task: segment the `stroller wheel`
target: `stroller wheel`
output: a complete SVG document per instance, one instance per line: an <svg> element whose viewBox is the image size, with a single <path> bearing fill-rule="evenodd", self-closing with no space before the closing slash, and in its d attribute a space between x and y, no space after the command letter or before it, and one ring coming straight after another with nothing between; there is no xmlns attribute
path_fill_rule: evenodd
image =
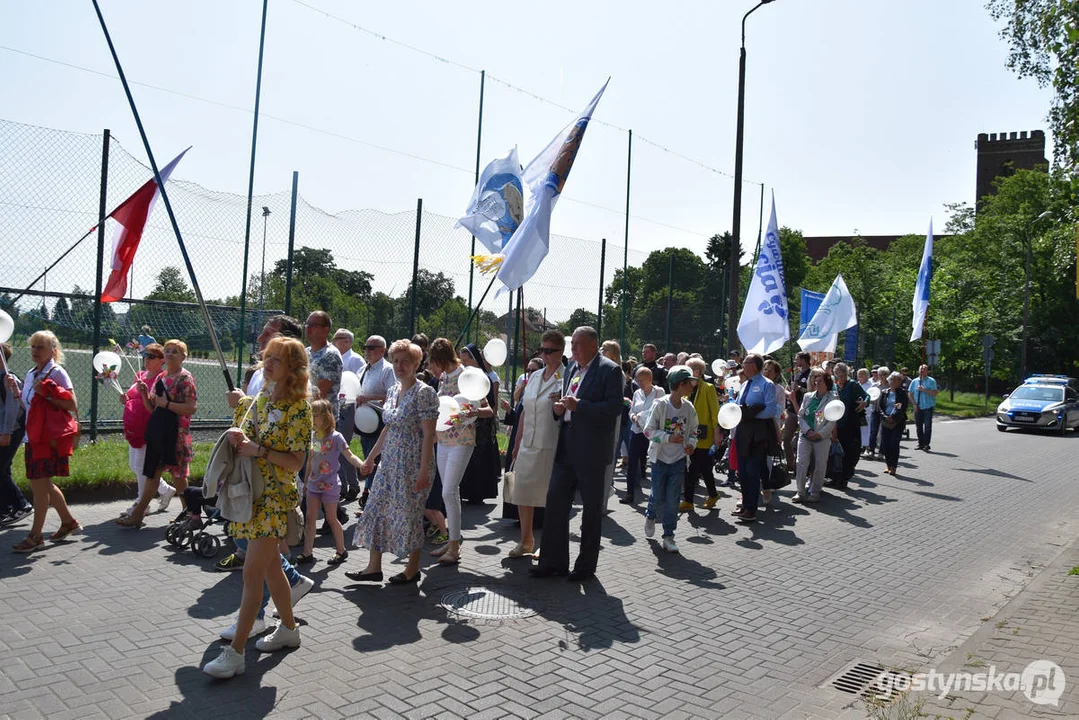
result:
<svg viewBox="0 0 1079 720"><path fill-rule="evenodd" d="M216 536L205 533L199 533L192 541L193 550L203 557L208 558L214 557L220 552L221 542Z"/></svg>
<svg viewBox="0 0 1079 720"><path fill-rule="evenodd" d="M173 524L167 527L165 535L166 541L171 545L175 547L180 547L184 544L181 538L181 527L177 525Z"/></svg>

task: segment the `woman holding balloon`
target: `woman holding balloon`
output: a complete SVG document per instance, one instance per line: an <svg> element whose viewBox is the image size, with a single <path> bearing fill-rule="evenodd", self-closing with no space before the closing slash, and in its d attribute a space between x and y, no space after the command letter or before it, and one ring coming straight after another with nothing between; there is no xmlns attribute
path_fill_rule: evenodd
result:
<svg viewBox="0 0 1079 720"><path fill-rule="evenodd" d="M798 412L799 429L796 476L797 495L791 501L795 503L816 502L820 499L820 494L828 462L832 431L843 410L842 401L839 402L839 416L835 417L834 412L825 413L826 406L837 398L832 391L834 381L820 368L814 368L809 374L807 389ZM807 475L810 462L813 463L812 477L807 488Z"/></svg>
<svg viewBox="0 0 1079 720"><path fill-rule="evenodd" d="M124 516L130 515L136 508L147 480L144 470L146 451L145 431L151 412L146 408L139 390L139 384L152 384L153 380L159 375L164 364L164 348L154 341L142 349L146 369L135 373L134 382L124 395L123 428L125 439L129 445L129 467L136 476L138 493L135 503L121 514ZM176 491L162 479L158 477L159 512L166 510Z"/></svg>
<svg viewBox="0 0 1079 720"><path fill-rule="evenodd" d="M482 504L483 500L498 497L498 484L501 474L501 465L497 439L497 428L494 408L498 407L499 378L490 368L482 351L474 344L468 344L460 352L460 363L474 372L468 374L477 378L477 384L480 384L478 373L482 373L487 382L484 395L473 400L483 402L482 407L490 406L490 413L479 414L475 424L475 448L469 460L460 488L460 495L466 502Z"/></svg>

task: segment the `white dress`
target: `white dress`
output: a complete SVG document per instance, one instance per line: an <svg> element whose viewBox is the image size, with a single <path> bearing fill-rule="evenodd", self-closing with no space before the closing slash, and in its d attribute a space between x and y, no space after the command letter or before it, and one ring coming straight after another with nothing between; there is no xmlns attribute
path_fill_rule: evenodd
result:
<svg viewBox="0 0 1079 720"><path fill-rule="evenodd" d="M544 507L553 466L558 438L558 426L553 414L553 400L550 395L561 395L563 374L561 368L545 382L542 377L547 370L539 369L530 376L522 396L522 416L524 421L520 447L514 467L514 481L509 501L518 506Z"/></svg>

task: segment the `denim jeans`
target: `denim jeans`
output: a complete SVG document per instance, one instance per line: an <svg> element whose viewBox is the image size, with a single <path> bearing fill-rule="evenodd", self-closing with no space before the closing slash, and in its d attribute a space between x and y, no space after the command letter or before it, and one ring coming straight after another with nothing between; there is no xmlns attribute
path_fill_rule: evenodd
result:
<svg viewBox="0 0 1079 720"><path fill-rule="evenodd" d="M737 460L739 481L742 492L742 507L744 514L755 515L758 508L762 477L767 468L765 456L744 455L739 452Z"/></svg>
<svg viewBox="0 0 1079 720"><path fill-rule="evenodd" d="M918 409L916 408L914 414L918 446L922 447L931 445L932 423L935 408Z"/></svg>
<svg viewBox="0 0 1079 720"><path fill-rule="evenodd" d="M685 477L686 465L684 460L671 464L658 461L652 464L651 493L645 516L654 520L658 519L657 512L662 509L662 517L663 537L673 537L677 525L680 494Z"/></svg>
<svg viewBox="0 0 1079 720"><path fill-rule="evenodd" d="M871 453L875 453L877 449L880 430L881 430L881 413L879 411L872 413L869 417L869 440L868 447Z"/></svg>
<svg viewBox="0 0 1079 720"><path fill-rule="evenodd" d="M634 499L640 491L643 472L642 468L647 461L647 455L649 440L643 433L631 433L626 475L627 488L626 492L629 499Z"/></svg>
<svg viewBox="0 0 1079 720"><path fill-rule="evenodd" d="M301 581L302 577L285 555L281 554L281 567L291 587L295 587ZM264 618L266 608L270 600L270 593L268 587L264 582L263 596L257 617L260 619ZM246 555L248 540L239 538L234 540L237 549Z"/></svg>

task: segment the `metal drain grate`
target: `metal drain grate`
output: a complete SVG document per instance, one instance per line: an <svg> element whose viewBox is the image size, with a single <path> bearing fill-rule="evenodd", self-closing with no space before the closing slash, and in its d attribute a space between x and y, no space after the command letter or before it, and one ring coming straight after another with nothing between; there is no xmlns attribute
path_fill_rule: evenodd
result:
<svg viewBox="0 0 1079 720"><path fill-rule="evenodd" d="M504 589L497 589L472 586L450 592L443 596L441 604L447 611L461 617L485 620L508 620L528 618L538 614L543 607L532 598L525 602L520 600Z"/></svg>
<svg viewBox="0 0 1079 720"><path fill-rule="evenodd" d="M832 680L831 685L842 692L879 701L893 701L897 695L896 688L909 689L911 676L907 672L886 668L880 664L863 661L855 661L852 665Z"/></svg>

